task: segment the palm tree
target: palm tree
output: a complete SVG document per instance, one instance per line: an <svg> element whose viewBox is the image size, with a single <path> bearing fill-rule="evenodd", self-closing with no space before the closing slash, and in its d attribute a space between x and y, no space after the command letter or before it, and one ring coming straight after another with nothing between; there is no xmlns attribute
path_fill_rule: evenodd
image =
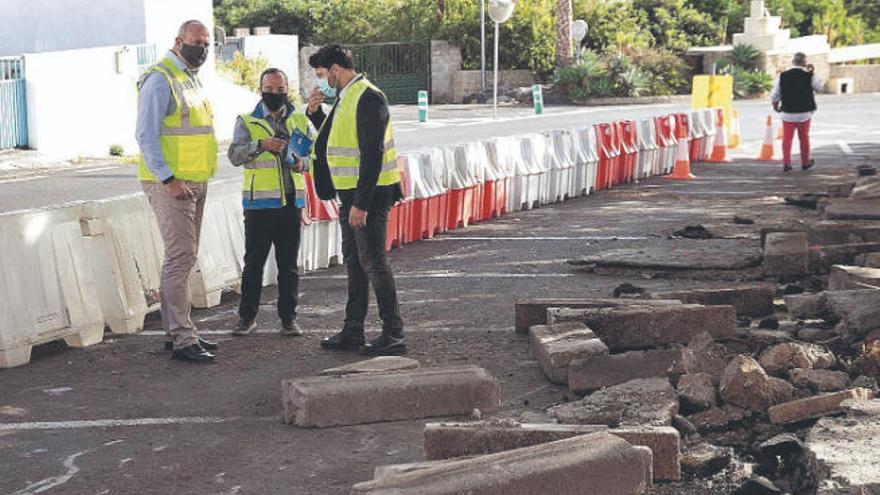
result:
<svg viewBox="0 0 880 495"><path fill-rule="evenodd" d="M573 15L572 0L557 0L557 13L556 11L557 23L556 54L555 59L556 65L561 67L571 65L573 57L571 30L572 19Z"/></svg>

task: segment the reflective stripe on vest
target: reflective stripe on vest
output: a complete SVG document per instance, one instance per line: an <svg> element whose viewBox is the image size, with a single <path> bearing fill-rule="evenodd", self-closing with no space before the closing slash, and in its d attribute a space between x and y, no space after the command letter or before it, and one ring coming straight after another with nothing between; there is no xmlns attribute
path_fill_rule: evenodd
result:
<svg viewBox="0 0 880 495"><path fill-rule="evenodd" d="M377 92L383 99L387 101L383 93L365 78L361 78L350 85L338 105L334 114L327 145L327 160L334 187L338 190L349 190L357 187L361 157L357 129L357 109L360 99L366 90L371 89ZM392 129L390 118L385 132L383 162L377 185L383 186L400 183L401 177L397 164L397 154Z"/></svg>
<svg viewBox="0 0 880 495"><path fill-rule="evenodd" d="M163 157L174 176L179 179L206 183L217 171L217 142L214 134L212 109L202 89L202 85L197 77L191 77L177 67L171 59L167 57L147 70L138 82L138 90L150 74L159 73L166 79L175 102L175 112L163 118L159 139ZM138 178L142 181L157 181L141 156L139 157Z"/></svg>
<svg viewBox="0 0 880 495"><path fill-rule="evenodd" d="M295 193L297 206L302 208L305 204L305 193L306 185L304 176L300 173L291 172L295 191L285 191L281 167L288 165L283 165L280 159L270 152L262 152L252 161L243 166L244 177L242 191L243 195L242 204L245 209L257 209L280 208L287 204L287 194ZM250 114L240 115L248 130L252 141L274 137L271 126L267 120L254 117ZM292 112L285 121L288 133L292 135L294 127L307 135L310 131L307 118L304 114Z"/></svg>

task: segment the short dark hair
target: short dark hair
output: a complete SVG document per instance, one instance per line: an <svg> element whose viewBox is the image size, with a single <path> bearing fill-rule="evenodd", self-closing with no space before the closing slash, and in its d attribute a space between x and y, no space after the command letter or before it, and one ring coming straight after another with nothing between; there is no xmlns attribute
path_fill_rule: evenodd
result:
<svg viewBox="0 0 880 495"><path fill-rule="evenodd" d="M335 64L347 69L352 69L354 66L351 51L343 49L339 44L329 44L323 46L316 52L309 57L309 65L313 68L324 68L329 69Z"/></svg>
<svg viewBox="0 0 880 495"><path fill-rule="evenodd" d="M269 75L276 74L280 74L284 78L285 84L289 86L287 74L283 70L276 68L269 68L264 70L261 75L259 81L261 87L265 77Z"/></svg>

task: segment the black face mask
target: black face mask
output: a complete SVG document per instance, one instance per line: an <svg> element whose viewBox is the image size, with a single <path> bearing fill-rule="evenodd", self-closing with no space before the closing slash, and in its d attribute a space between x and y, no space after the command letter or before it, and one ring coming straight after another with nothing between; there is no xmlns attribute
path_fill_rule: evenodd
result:
<svg viewBox="0 0 880 495"><path fill-rule="evenodd" d="M205 46L182 44L180 51L181 55L188 64L192 67L197 68L204 64L206 60L208 52L208 48Z"/></svg>
<svg viewBox="0 0 880 495"><path fill-rule="evenodd" d="M287 93L276 93L262 92L262 100L269 110L274 113L278 110L284 105L287 100Z"/></svg>

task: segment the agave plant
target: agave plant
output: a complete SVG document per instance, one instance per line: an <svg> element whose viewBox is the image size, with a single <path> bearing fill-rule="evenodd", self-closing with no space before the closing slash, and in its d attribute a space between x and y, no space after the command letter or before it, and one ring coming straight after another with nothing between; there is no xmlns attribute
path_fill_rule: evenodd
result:
<svg viewBox="0 0 880 495"><path fill-rule="evenodd" d="M638 97L644 94L649 89L651 82L649 75L638 68L633 67L618 76L618 80L621 96Z"/></svg>

